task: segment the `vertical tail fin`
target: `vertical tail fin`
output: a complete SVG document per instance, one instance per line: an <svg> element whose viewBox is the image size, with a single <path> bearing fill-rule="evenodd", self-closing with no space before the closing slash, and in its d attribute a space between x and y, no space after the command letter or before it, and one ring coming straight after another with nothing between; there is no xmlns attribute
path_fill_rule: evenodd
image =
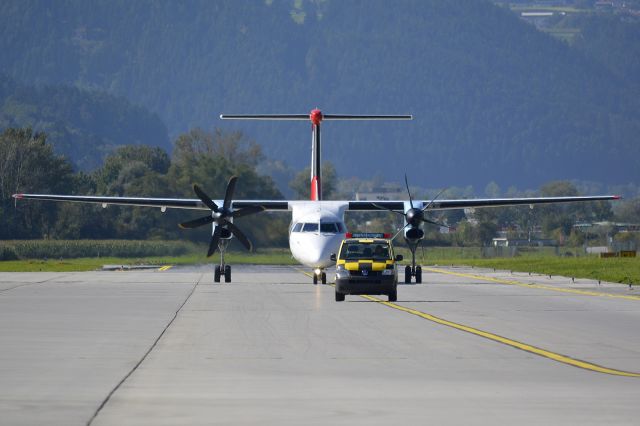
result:
<svg viewBox="0 0 640 426"><path fill-rule="evenodd" d="M312 145L311 168L310 184L311 186L310 199L314 201L318 201L322 200L321 155L320 132L320 123L324 120L412 120L412 115L360 115L328 114L324 115L317 107L308 114L250 114L234 115L223 114L219 115L221 119L251 120L293 120L297 121L306 120L310 120L312 124Z"/></svg>
<svg viewBox="0 0 640 426"><path fill-rule="evenodd" d="M322 112L318 109L313 109L309 115L312 125L312 147L311 170L311 179L310 186L311 184L310 199L313 201L318 201L322 200L322 189L321 168L320 123L323 118Z"/></svg>

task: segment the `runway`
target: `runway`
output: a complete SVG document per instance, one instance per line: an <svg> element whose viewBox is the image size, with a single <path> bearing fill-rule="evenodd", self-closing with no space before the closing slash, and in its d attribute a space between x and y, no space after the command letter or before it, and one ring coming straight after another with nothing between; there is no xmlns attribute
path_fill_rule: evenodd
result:
<svg viewBox="0 0 640 426"><path fill-rule="evenodd" d="M296 267L233 266L233 283L213 284L212 266L142 271L73 273L0 273L0 424L16 425L281 424L382 425L408 423L447 425L471 424L638 425L640 408L640 293L625 286L591 281L460 268L429 268L423 274L424 284L399 286L397 303L385 303L387 298L348 296L346 302L336 303L331 285L312 285L309 277Z"/></svg>

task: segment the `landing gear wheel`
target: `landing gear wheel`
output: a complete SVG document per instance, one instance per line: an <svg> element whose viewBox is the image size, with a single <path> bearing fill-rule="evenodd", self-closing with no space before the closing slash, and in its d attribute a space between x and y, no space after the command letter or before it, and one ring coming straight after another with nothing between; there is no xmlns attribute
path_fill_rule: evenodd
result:
<svg viewBox="0 0 640 426"><path fill-rule="evenodd" d="M335 293L335 300L336 302L340 302L345 300L345 294L341 293L340 294L337 290Z"/></svg>
<svg viewBox="0 0 640 426"><path fill-rule="evenodd" d="M407 265L405 268L405 284L410 284L412 275L411 266Z"/></svg>
<svg viewBox="0 0 640 426"><path fill-rule="evenodd" d="M313 275L313 284L316 285L318 284L318 276L315 272Z"/></svg>
<svg viewBox="0 0 640 426"><path fill-rule="evenodd" d="M327 279L326 274L327 273L323 272L321 274L321 280L322 284L326 284L327 283Z"/></svg>
<svg viewBox="0 0 640 426"><path fill-rule="evenodd" d="M231 282L231 267L228 265L227 264L224 268L224 275L225 281L226 283Z"/></svg>
<svg viewBox="0 0 640 426"><path fill-rule="evenodd" d="M396 302L397 300L397 288L394 288L390 293L389 291L388 297L388 301L391 302Z"/></svg>
<svg viewBox="0 0 640 426"><path fill-rule="evenodd" d="M416 276L416 283L422 283L422 270L421 266L417 266L416 269L415 278Z"/></svg>
<svg viewBox="0 0 640 426"><path fill-rule="evenodd" d="M220 267L217 265L216 264L214 271L214 282L220 282Z"/></svg>

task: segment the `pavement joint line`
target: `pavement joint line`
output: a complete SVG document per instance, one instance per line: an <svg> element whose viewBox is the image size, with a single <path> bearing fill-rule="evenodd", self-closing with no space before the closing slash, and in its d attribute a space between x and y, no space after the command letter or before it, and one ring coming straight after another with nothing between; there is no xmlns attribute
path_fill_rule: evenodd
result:
<svg viewBox="0 0 640 426"><path fill-rule="evenodd" d="M640 378L640 373L624 371L606 367L596 364L574 358L530 345L492 333L451 321L414 309L403 306L396 303L389 302L370 295L359 295L363 298L386 306L394 309L414 315L438 324L446 326L497 342L518 349L565 364L590 371L611 375L629 377ZM292 267L296 270L308 276L313 275L296 267Z"/></svg>
<svg viewBox="0 0 640 426"><path fill-rule="evenodd" d="M516 285L521 287L547 290L568 293L590 296L631 300L640 300L640 296L615 294L593 291L559 287L541 284L526 283L524 282L512 280L506 280L497 278L451 271L437 268L423 267L423 270L438 273L492 282L510 285Z"/></svg>
<svg viewBox="0 0 640 426"><path fill-rule="evenodd" d="M92 416L85 425L90 426L115 393L124 383L138 368L146 359L153 350L169 328L173 323L182 309L191 297L202 280L204 276L204 273L202 273L187 296L183 302L175 312L174 315L161 332L152 344L136 364L117 384L109 393L96 410Z"/></svg>
<svg viewBox="0 0 640 426"><path fill-rule="evenodd" d="M14 289L23 287L27 286L43 284L59 278L61 278L57 276L55 276L45 280L28 283L24 283L16 285L15 286L0 290L0 293L4 293ZM67 275L63 275L62 278L63 278Z"/></svg>

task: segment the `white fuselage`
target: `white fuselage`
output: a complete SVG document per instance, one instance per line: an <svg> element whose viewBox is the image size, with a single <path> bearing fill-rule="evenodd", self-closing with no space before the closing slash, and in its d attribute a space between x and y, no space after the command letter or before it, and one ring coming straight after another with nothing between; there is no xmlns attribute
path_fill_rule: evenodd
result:
<svg viewBox="0 0 640 426"><path fill-rule="evenodd" d="M323 269L334 263L330 258L331 253L337 253L340 243L345 238L346 228L344 221L344 212L347 206L344 202L320 201L291 201L292 221L289 231L289 243L291 252L294 258L304 265L316 269Z"/></svg>

